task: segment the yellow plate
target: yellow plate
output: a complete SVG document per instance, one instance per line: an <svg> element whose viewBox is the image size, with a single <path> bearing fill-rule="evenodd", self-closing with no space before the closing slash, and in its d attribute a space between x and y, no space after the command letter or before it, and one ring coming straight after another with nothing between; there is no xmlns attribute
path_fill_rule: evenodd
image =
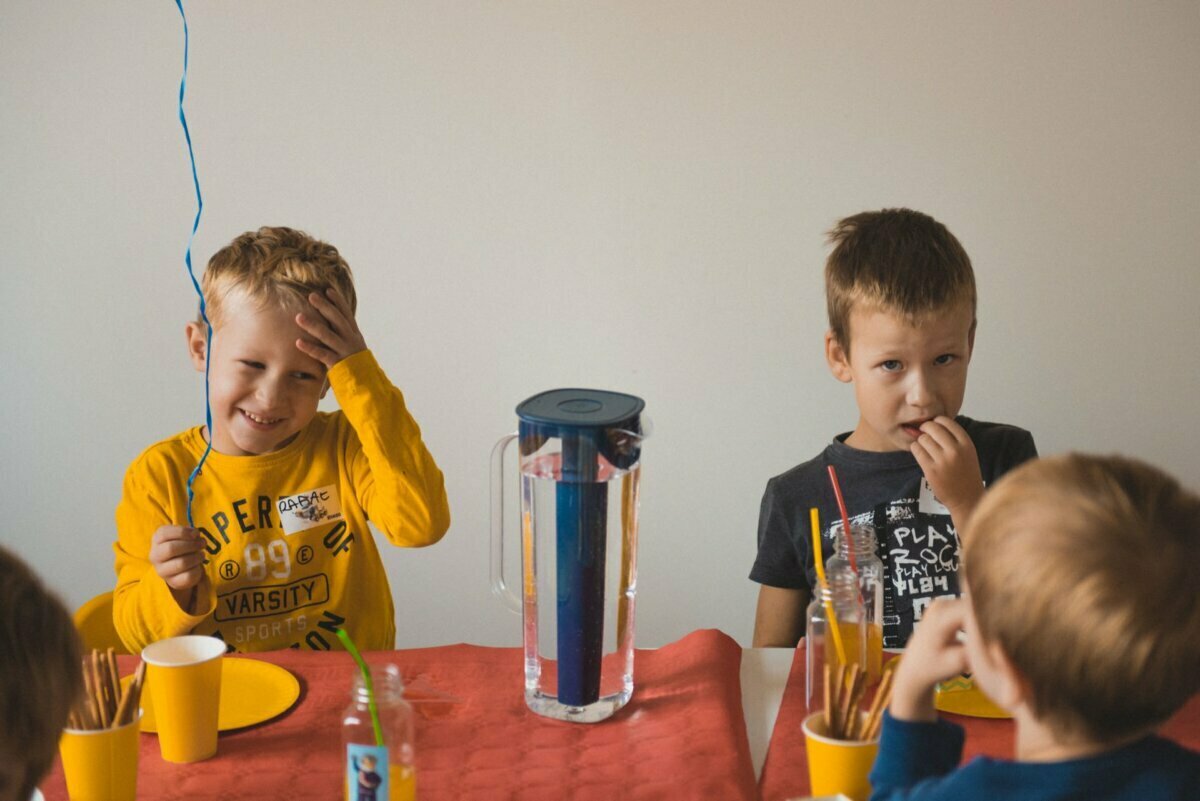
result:
<svg viewBox="0 0 1200 801"><path fill-rule="evenodd" d="M935 697L935 706L939 711L973 717L1003 719L1011 719L1011 714L995 704L976 686L970 678L958 677L939 685Z"/></svg>
<svg viewBox="0 0 1200 801"><path fill-rule="evenodd" d="M296 677L285 668L258 660L238 657L222 659L221 695L218 717L218 730L225 731L247 727L276 717L292 707L300 695L300 685ZM142 694L140 702L143 712L141 731L152 733L156 730L151 694L148 690ZM131 675L121 679L122 687L133 679Z"/></svg>

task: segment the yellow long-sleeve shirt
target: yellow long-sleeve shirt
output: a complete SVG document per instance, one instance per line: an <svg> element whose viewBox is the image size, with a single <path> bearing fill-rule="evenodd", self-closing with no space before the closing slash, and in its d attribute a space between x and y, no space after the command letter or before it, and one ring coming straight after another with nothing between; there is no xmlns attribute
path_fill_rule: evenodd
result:
<svg viewBox="0 0 1200 801"><path fill-rule="evenodd" d="M121 638L134 654L151 641L187 633L218 635L239 652L295 647L322 650L341 647L333 630L344 627L361 650L392 649L396 635L390 586L367 519L395 545L408 547L429 545L441 539L451 522L443 478L399 392L367 350L337 362L327 375L342 410L317 414L289 445L276 452L252 456L229 456L212 450L194 483L193 520L205 539L209 597L196 599L201 616L185 613L148 560L152 535L162 525L187 525L187 479L207 446L198 426L147 448L128 468L116 517L114 622Z"/></svg>

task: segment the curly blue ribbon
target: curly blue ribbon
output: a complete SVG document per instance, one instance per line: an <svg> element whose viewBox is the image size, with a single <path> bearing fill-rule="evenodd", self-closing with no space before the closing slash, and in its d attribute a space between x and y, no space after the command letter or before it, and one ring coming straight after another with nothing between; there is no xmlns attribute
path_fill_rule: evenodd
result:
<svg viewBox="0 0 1200 801"><path fill-rule="evenodd" d="M187 480L187 518L189 527L194 527L192 504L194 498L193 483L212 449L213 429L209 382L209 368L211 364L211 346L213 329L206 313L206 303L192 266L192 244L200 222L203 204L192 143L183 104L186 90L189 43L188 28L182 0L175 0L183 21L184 37L184 49L183 70L179 93L178 115L186 140L197 202L197 209L187 247L185 261L189 278L199 298L201 315L206 327L205 374L205 399L208 442L205 451Z"/></svg>

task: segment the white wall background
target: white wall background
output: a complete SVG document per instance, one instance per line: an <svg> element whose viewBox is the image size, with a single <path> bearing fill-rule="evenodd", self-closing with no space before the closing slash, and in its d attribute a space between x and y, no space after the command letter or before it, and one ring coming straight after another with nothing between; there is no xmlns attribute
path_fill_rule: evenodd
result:
<svg viewBox="0 0 1200 801"><path fill-rule="evenodd" d="M187 102L206 205L196 248L198 266L236 234L263 224L289 224L336 243L356 271L367 340L406 395L447 478L455 523L443 543L425 551L385 551L398 610L398 645L519 643L519 623L488 592L488 453L495 438L515 427L514 404L538 390L573 384L641 394L658 429L644 455L639 645L662 645L697 627L720 627L748 645L757 587L748 581L760 494L767 478L809 457L856 421L851 392L828 376L821 353L823 234L840 215L905 204L945 221L974 258L981 295L979 338L964 412L1030 427L1044 453L1076 449L1137 454L1200 486L1196 401L1200 394L1200 6L1194 2L830 3L796 2L208 2L188 3L193 48ZM125 467L144 446L203 419L202 381L185 360L183 325L195 308L182 257L195 206L175 105L184 39L174 3L4 0L0 14L0 482L5 494L0 540L26 557L74 605L112 586L113 513Z"/></svg>

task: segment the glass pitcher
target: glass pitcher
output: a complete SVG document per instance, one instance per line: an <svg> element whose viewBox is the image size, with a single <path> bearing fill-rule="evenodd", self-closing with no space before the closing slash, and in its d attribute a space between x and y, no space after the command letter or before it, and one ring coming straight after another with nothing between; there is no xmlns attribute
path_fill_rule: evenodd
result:
<svg viewBox="0 0 1200 801"><path fill-rule="evenodd" d="M596 722L611 716L629 700L633 691L634 632L639 483L644 401L632 395L589 389L558 389L535 395L518 405L519 430L496 443L492 456L492 584L494 592L523 617L525 696L528 708L546 717L577 722ZM520 515L522 576L519 598L504 578L504 452L514 439L519 440Z"/></svg>

